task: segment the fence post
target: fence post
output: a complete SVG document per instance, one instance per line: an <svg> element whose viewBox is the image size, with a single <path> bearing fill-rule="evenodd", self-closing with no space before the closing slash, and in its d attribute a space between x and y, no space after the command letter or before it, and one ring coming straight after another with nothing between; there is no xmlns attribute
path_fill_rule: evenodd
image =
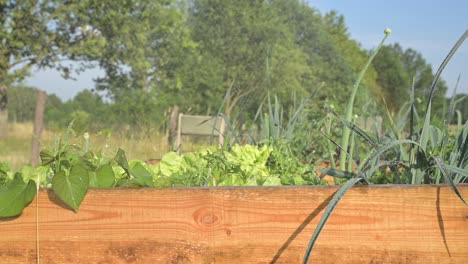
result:
<svg viewBox="0 0 468 264"><path fill-rule="evenodd" d="M38 90L37 95L37 100L35 113L34 128L32 139L31 162L31 166L37 166L39 162L40 143L39 140L43 129L43 125L45 106L46 98L46 94L44 91Z"/></svg>
<svg viewBox="0 0 468 264"><path fill-rule="evenodd" d="M181 113L179 114L178 114L177 131L176 148L178 154L181 154L182 135L182 118L183 114Z"/></svg>
<svg viewBox="0 0 468 264"><path fill-rule="evenodd" d="M0 138L5 138L8 134L8 110L7 106L8 102L7 87L0 83Z"/></svg>
<svg viewBox="0 0 468 264"><path fill-rule="evenodd" d="M179 112L179 107L176 105L175 105L172 110L170 118L169 129L169 134L168 139L169 147L172 149L174 146L174 141L176 138L177 132L177 128Z"/></svg>
<svg viewBox="0 0 468 264"><path fill-rule="evenodd" d="M226 130L225 128L226 124L225 123L224 116L221 116L221 122L219 134L218 141L218 147L221 149L224 143L225 131Z"/></svg>

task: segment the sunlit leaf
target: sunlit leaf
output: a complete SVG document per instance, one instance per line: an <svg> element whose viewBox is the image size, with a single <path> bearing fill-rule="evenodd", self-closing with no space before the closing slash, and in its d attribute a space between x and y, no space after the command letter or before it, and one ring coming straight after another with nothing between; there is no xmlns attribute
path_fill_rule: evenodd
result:
<svg viewBox="0 0 468 264"><path fill-rule="evenodd" d="M52 181L52 186L55 193L60 199L72 208L77 212L85 195L86 195L89 185L89 178L88 171L82 166L75 166L71 168L69 173L63 170L59 171L54 177Z"/></svg>
<svg viewBox="0 0 468 264"><path fill-rule="evenodd" d="M11 217L16 216L22 213L23 209L33 200L37 193L36 184L34 180L30 180L26 183L23 181L21 173L16 173L13 180L9 183L1 188L0 189L0 217Z"/></svg>
<svg viewBox="0 0 468 264"><path fill-rule="evenodd" d="M97 187L102 188L109 188L114 186L115 182L115 175L111 165L107 164L101 166L96 170L97 186Z"/></svg>
<svg viewBox="0 0 468 264"><path fill-rule="evenodd" d="M114 160L129 174L129 168L128 161L125 155L125 152L120 148L119 147L118 151L115 156Z"/></svg>
<svg viewBox="0 0 468 264"><path fill-rule="evenodd" d="M142 164L138 163L136 163L132 168L131 170L132 174L136 179L137 183L141 186L152 187L153 185L153 180L152 175Z"/></svg>
<svg viewBox="0 0 468 264"><path fill-rule="evenodd" d="M45 149L40 152L40 156L42 163L42 165L47 165L55 161L55 156L52 151Z"/></svg>

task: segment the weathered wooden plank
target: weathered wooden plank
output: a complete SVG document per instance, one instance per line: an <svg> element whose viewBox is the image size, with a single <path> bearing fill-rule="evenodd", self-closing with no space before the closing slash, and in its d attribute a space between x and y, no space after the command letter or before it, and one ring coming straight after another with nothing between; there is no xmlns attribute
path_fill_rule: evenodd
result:
<svg viewBox="0 0 468 264"><path fill-rule="evenodd" d="M187 134L194 135L202 135L209 136L211 135L218 136L222 128L222 117L205 116L189 115L184 114L180 114L180 120L181 118L180 124L181 134L183 135Z"/></svg>
<svg viewBox="0 0 468 264"><path fill-rule="evenodd" d="M132 189L90 190L87 195L78 213L66 209L51 192L43 191L39 192L39 243L41 263L301 263L303 254L313 231L336 187L282 187L278 188ZM468 209L447 186L396 186L356 187L343 198L321 234L311 258L314 263L468 263ZM0 221L0 263L34 263L36 259L36 209L34 201L19 218ZM468 198L468 186L464 185L459 187L464 196Z"/></svg>

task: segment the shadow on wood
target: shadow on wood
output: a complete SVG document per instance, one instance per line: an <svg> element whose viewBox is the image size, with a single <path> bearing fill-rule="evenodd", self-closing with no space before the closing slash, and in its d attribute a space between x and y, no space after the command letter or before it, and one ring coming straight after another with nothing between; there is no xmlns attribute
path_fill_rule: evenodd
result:
<svg viewBox="0 0 468 264"><path fill-rule="evenodd" d="M36 238L39 242L41 263L270 263L301 263L306 248L313 232L331 196L337 191L338 187L309 187L184 188L156 189L103 189L89 190L78 213L64 209L57 203L53 193L43 190L38 194L38 210L39 236L36 236L36 201L32 202L18 218L7 221L0 221L0 258L2 263L35 263ZM341 200L323 230L311 255L310 263L468 263L468 207L464 205L448 186L442 185L415 186L407 185L377 185L353 187ZM459 185L461 194L468 197L468 185Z"/></svg>

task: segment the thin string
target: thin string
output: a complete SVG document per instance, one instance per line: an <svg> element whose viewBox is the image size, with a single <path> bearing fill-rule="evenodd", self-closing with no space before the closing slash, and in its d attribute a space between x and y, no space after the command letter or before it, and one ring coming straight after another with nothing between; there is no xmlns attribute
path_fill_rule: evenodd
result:
<svg viewBox="0 0 468 264"><path fill-rule="evenodd" d="M39 237L39 202L38 204L39 198L39 194L40 178L38 174L37 178L36 187L37 192L36 197L36 257L36 263L39 264L40 264L40 256Z"/></svg>

